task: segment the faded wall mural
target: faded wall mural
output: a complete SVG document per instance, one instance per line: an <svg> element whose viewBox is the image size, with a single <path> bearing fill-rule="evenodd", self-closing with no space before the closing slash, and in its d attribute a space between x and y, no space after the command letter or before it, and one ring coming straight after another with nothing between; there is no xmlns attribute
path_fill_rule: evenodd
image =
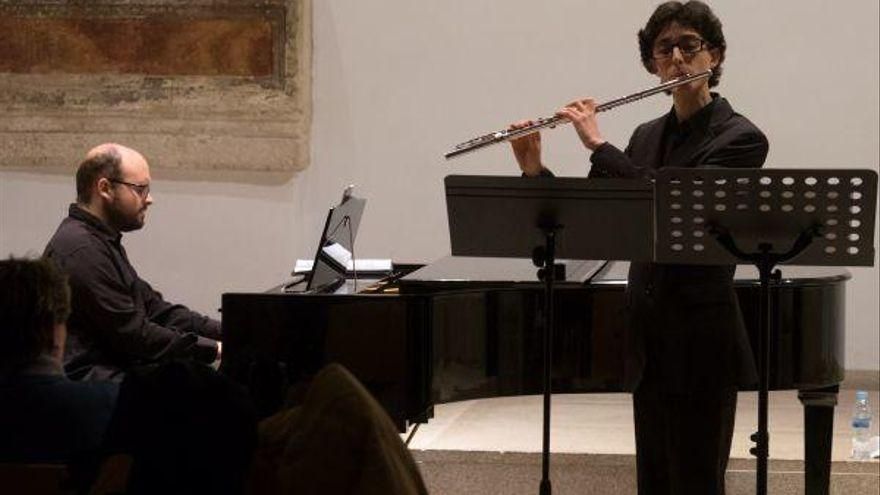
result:
<svg viewBox="0 0 880 495"><path fill-rule="evenodd" d="M45 1L0 1L0 148L0 168L74 167L86 150L99 142L118 141L143 151L154 167L171 169L294 172L308 166L309 148L311 57L310 0L265 0L258 2L235 0L160 0L87 2Z"/></svg>

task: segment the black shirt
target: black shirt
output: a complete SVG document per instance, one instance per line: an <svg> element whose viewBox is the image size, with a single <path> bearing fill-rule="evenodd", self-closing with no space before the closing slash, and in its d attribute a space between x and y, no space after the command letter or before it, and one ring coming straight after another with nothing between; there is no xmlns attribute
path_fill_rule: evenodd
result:
<svg viewBox="0 0 880 495"><path fill-rule="evenodd" d="M87 493L102 457L102 443L116 405L120 384L109 382L86 382L72 381L65 377L59 363L53 357L43 354L22 368L0 376L0 462L23 463L62 463L66 465L69 477L66 483L75 493Z"/></svg>
<svg viewBox="0 0 880 495"><path fill-rule="evenodd" d="M713 93L711 102L700 109L686 120L682 122L679 121L674 109L667 114L664 132L663 143L664 148L658 162L658 168L670 166L687 166L692 164L681 164L671 163L671 158L675 150L681 147L689 137L698 130L708 128L712 114L717 106L719 96Z"/></svg>
<svg viewBox="0 0 880 495"><path fill-rule="evenodd" d="M122 235L82 208L72 203L68 217L63 220L47 246L44 254L54 260L69 277L72 299L72 312L68 322L68 335L65 357L65 371L73 379L121 379L123 372L132 366L165 359L186 357L210 364L217 356L217 344L213 339L220 339L220 323L183 306L164 301L161 294L140 278L129 262L121 242Z"/></svg>
<svg viewBox="0 0 880 495"><path fill-rule="evenodd" d="M118 387L117 383L75 382L66 378L57 361L44 354L23 368L5 376L0 376L0 417L0 462L67 463L79 455L98 451L116 402Z"/></svg>

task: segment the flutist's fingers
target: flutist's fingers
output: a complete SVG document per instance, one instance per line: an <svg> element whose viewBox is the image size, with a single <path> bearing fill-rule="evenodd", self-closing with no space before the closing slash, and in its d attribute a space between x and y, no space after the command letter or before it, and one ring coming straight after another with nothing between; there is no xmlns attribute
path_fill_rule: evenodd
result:
<svg viewBox="0 0 880 495"><path fill-rule="evenodd" d="M536 176L540 175L543 168L541 160L541 138L539 132L534 132L517 138L510 141L517 162L522 172L527 176ZM523 120L511 124L508 129L515 130L534 125L534 122L530 120Z"/></svg>
<svg viewBox="0 0 880 495"><path fill-rule="evenodd" d="M587 99L577 100L569 104L568 106L577 108L580 111L587 113L595 113L595 110L598 104L595 99L591 98L585 98Z"/></svg>
<svg viewBox="0 0 880 495"><path fill-rule="evenodd" d="M589 149L593 151L603 144L605 140L600 132L596 116L596 112L597 102L592 98L580 99L569 104L557 112L557 116L569 120L574 126L583 144Z"/></svg>
<svg viewBox="0 0 880 495"><path fill-rule="evenodd" d="M509 129L515 130L531 126L535 124L536 123L532 120L521 120L510 124Z"/></svg>

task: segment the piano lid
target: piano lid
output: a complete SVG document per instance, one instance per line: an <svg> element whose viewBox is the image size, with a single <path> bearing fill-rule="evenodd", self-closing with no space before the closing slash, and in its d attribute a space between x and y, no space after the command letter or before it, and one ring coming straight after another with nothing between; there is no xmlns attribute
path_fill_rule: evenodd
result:
<svg viewBox="0 0 880 495"><path fill-rule="evenodd" d="M842 267L825 266L819 267L784 265L780 267L782 285L796 285L800 286L823 285L847 281L852 277L849 271ZM620 261L609 262L601 272L590 281L591 285L626 284L629 266L630 262ZM737 265L734 277L736 285L760 285L758 269L751 265Z"/></svg>
<svg viewBox="0 0 880 495"><path fill-rule="evenodd" d="M450 255L442 258L401 278L401 283L458 283L464 282L479 283L520 283L541 283L537 277L538 268L534 266L530 259L481 257L463 257ZM566 280L558 283L573 283L582 284L590 280L607 262L600 260L557 260L566 267Z"/></svg>
<svg viewBox="0 0 880 495"><path fill-rule="evenodd" d="M401 284L424 285L458 285L465 283L477 285L538 284L537 269L530 260L518 258L465 257L450 255L442 258L407 275L401 279ZM588 282L592 285L626 284L629 262L624 261L580 260L558 260L566 266L566 280L557 284L584 284ZM850 272L843 267L817 267L781 266L782 277L781 283L785 285L806 285L823 284L846 281L851 278ZM758 270L750 265L737 265L735 280L738 285L759 284Z"/></svg>

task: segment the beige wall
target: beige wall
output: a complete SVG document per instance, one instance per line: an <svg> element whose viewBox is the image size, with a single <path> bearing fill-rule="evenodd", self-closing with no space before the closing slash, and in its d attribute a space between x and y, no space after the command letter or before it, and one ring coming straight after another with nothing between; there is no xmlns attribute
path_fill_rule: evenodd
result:
<svg viewBox="0 0 880 495"><path fill-rule="evenodd" d="M448 174L513 174L515 169L504 146L445 163L441 155L453 144L521 118L548 115L562 103L590 93L603 100L655 84L636 59L635 33L656 3L555 0L546 2L449 0L441 2L322 0L313 4L314 65L311 167L292 179L269 176L178 177L155 171L155 203L144 231L125 237L129 253L142 275L169 295L207 313L216 310L223 291L264 289L283 278L296 257L310 257L327 206L337 199L344 184L353 183L369 201L359 234L358 256L427 262L449 252L441 178ZM875 0L845 2L740 0L715 2L715 9L724 22L729 51L720 91L767 133L772 144L767 166L878 168L880 124L880 49L879 6ZM2 171L0 175L0 253L40 252L74 194L70 175ZM876 268L853 269L847 304L847 366L853 369L880 369L880 319L878 315L878 272ZM669 99L660 96L601 116L606 138L623 146L635 125L668 110ZM584 176L587 160L570 128L545 134L546 159L560 175Z"/></svg>

